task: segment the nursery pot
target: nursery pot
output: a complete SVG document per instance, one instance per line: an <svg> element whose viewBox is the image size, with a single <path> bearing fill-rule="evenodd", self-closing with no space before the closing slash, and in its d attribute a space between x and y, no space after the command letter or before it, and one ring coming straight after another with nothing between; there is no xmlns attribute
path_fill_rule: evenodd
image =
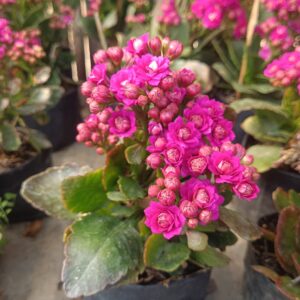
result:
<svg viewBox="0 0 300 300"><path fill-rule="evenodd" d="M84 300L202 300L206 298L211 272L210 268L205 270L202 270L180 279L170 280L167 284L160 283L145 285L137 285L139 284L128 285L110 288L92 296L85 297Z"/></svg>
<svg viewBox="0 0 300 300"><path fill-rule="evenodd" d="M21 165L15 168L7 170L7 171L0 173L0 197L6 193L12 193L16 194L16 198L12 212L8 216L10 222L17 222L30 221L41 218L45 216L45 214L38 210L34 208L23 199L19 193L21 186L22 182L31 176L44 170L52 165L51 158L51 149L46 149L32 157Z"/></svg>
<svg viewBox="0 0 300 300"><path fill-rule="evenodd" d="M79 97L78 88L72 87L64 94L56 105L47 111L48 116L50 121L43 125L38 124L36 120L32 117L26 118L26 122L29 127L35 129L39 130L45 134L52 144L54 150L58 150L74 142L77 133L76 126L81 121L80 108L80 101Z"/></svg>
<svg viewBox="0 0 300 300"><path fill-rule="evenodd" d="M279 291L274 283L262 274L255 271L251 266L254 265L261 265L261 257L259 256L258 245L261 243L271 243L262 238L262 239L249 243L245 259L244 287L244 300L284 300L288 299ZM260 219L258 223L261 225L265 221L267 222L275 219L277 223L278 213L272 214ZM279 264L277 267L280 268ZM273 264L276 265L277 263Z"/></svg>

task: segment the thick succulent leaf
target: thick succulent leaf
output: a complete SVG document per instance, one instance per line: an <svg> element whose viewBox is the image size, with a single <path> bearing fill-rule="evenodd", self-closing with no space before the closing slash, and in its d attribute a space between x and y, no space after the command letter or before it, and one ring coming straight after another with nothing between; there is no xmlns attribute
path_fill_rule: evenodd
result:
<svg viewBox="0 0 300 300"><path fill-rule="evenodd" d="M252 267L255 271L260 273L262 274L272 281L275 282L279 279L280 276L277 273L270 269L266 267L258 265L253 265Z"/></svg>
<svg viewBox="0 0 300 300"><path fill-rule="evenodd" d="M298 284L294 284L291 278L287 276L281 276L276 283L277 288L289 299L292 300L299 300L300 298L300 285Z"/></svg>
<svg viewBox="0 0 300 300"><path fill-rule="evenodd" d="M230 261L230 259L225 255L221 252L214 248L209 246L208 246L202 251L192 252L191 256L191 260L198 265L204 267L223 267L227 265Z"/></svg>
<svg viewBox="0 0 300 300"><path fill-rule="evenodd" d="M76 164L68 164L58 167L53 167L49 168L45 171L31 177L24 181L21 188L21 194L24 199L32 205L48 214L48 215L62 219L72 219L76 216L69 211L64 207L62 197L61 189L61 185L64 180L69 177L85 174L91 170L91 168L87 166L80 166Z"/></svg>
<svg viewBox="0 0 300 300"><path fill-rule="evenodd" d="M186 235L187 235L188 248L194 251L201 251L205 249L207 247L208 243L208 236L207 234L195 231L187 231Z"/></svg>
<svg viewBox="0 0 300 300"><path fill-rule="evenodd" d="M290 207L285 208L280 212L276 230L276 235L274 243L276 256L278 261L284 270L291 274L297 274L292 257L293 253L297 252L297 242L296 237L297 227L300 217L300 209L291 205Z"/></svg>
<svg viewBox="0 0 300 300"><path fill-rule="evenodd" d="M125 156L128 163L130 164L134 164L138 165L142 163L146 156L146 153L144 147L139 144L135 144L126 148L125 152Z"/></svg>
<svg viewBox="0 0 300 300"><path fill-rule="evenodd" d="M71 211L76 213L85 212L92 212L103 207L107 203L108 199L106 193L102 184L102 169L97 170L78 176L66 178L62 183L62 193L64 202L66 207Z"/></svg>
<svg viewBox="0 0 300 300"><path fill-rule="evenodd" d="M43 149L48 149L52 147L52 146L51 142L47 139L45 135L37 130L31 129L30 128L28 132L29 134L29 142L37 151L41 151Z"/></svg>
<svg viewBox="0 0 300 300"><path fill-rule="evenodd" d="M134 271L139 270L142 263L142 243L139 234L130 222L111 217L101 217L94 215L90 215L74 223L71 228L71 234L68 235L66 242L64 267L63 268L62 279L64 283L64 288L68 297L73 298L90 295L102 290L109 286L113 285L124 279Z"/></svg>
<svg viewBox="0 0 300 300"><path fill-rule="evenodd" d="M289 197L291 204L295 205L296 207L300 208L300 193L299 193L294 190L289 190Z"/></svg>
<svg viewBox="0 0 300 300"><path fill-rule="evenodd" d="M230 231L216 231L209 234L209 242L208 240L209 245L215 248L220 248L218 249L225 250L226 248L226 246L230 246L235 244L237 241L238 240L235 234Z"/></svg>
<svg viewBox="0 0 300 300"><path fill-rule="evenodd" d="M252 241L258 239L261 235L261 233L258 227L251 223L248 219L241 215L237 212L226 208L221 206L220 211L220 219L234 232L239 236L244 239L250 241Z"/></svg>
<svg viewBox="0 0 300 300"><path fill-rule="evenodd" d="M272 198L277 211L279 212L283 209L291 205L288 192L286 192L283 188L279 187L272 193Z"/></svg>
<svg viewBox="0 0 300 300"><path fill-rule="evenodd" d="M113 201L120 202L128 201L128 199L126 195L124 193L116 191L111 191L113 192L107 192L107 196L109 200Z"/></svg>
<svg viewBox="0 0 300 300"><path fill-rule="evenodd" d="M281 152L284 148L278 145L255 145L248 148L247 153L254 156L254 161L252 165L257 168L258 172L262 173L267 171L271 169L276 161L280 158Z"/></svg>
<svg viewBox="0 0 300 300"><path fill-rule="evenodd" d="M142 187L134 180L130 178L121 176L118 181L119 188L122 194L124 194L127 198L129 200L133 200L142 199L145 197L145 193Z"/></svg>
<svg viewBox="0 0 300 300"><path fill-rule="evenodd" d="M13 125L6 123L4 123L0 125L0 143L1 143L4 150L7 151L17 151L21 145L22 143L18 133L16 129Z"/></svg>
<svg viewBox="0 0 300 300"><path fill-rule="evenodd" d="M33 81L35 85L43 84L48 81L49 77L50 79L51 72L51 68L49 66L45 66L43 67L42 67L37 71L33 77Z"/></svg>
<svg viewBox="0 0 300 300"><path fill-rule="evenodd" d="M245 99L240 99L230 104L230 107L234 109L237 113L240 113L244 111L255 110L268 110L284 116L289 117L287 115L282 109L280 105L274 104L274 102L264 100L248 98L243 98Z"/></svg>
<svg viewBox="0 0 300 300"><path fill-rule="evenodd" d="M179 242L172 242L167 240L161 235L151 235L147 240L145 244L144 253L144 262L145 266L159 270L168 272L172 272L179 268L181 264L187 260L190 254L190 251L186 245L186 244Z"/></svg>

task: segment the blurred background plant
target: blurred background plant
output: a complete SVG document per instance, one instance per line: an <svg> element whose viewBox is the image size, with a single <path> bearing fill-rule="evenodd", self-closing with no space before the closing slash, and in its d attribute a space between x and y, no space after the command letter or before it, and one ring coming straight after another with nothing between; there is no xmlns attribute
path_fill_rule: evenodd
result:
<svg viewBox="0 0 300 300"><path fill-rule="evenodd" d="M8 216L9 214L12 210L13 206L13 202L16 196L15 194L8 193L1 197L0 198L0 250L1 252L1 247L4 243L5 239L4 228L5 226L8 222Z"/></svg>

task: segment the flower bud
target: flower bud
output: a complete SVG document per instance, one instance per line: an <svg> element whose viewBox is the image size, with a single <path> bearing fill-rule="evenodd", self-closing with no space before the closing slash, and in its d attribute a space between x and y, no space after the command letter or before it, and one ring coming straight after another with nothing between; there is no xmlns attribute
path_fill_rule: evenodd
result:
<svg viewBox="0 0 300 300"><path fill-rule="evenodd" d="M162 40L162 46L163 50L167 50L169 46L170 42L171 41L169 37L164 37Z"/></svg>
<svg viewBox="0 0 300 300"><path fill-rule="evenodd" d="M253 155L247 154L243 157L242 162L246 165L251 165L253 163L254 159Z"/></svg>
<svg viewBox="0 0 300 300"><path fill-rule="evenodd" d="M97 115L93 114L90 115L86 118L85 123L89 129L94 130L98 128L98 125L99 121Z"/></svg>
<svg viewBox="0 0 300 300"><path fill-rule="evenodd" d="M101 139L101 137L99 133L97 132L93 132L91 136L91 140L95 143L98 144Z"/></svg>
<svg viewBox="0 0 300 300"><path fill-rule="evenodd" d="M93 89L94 89L95 85L95 84L89 81L84 82L81 86L81 91L82 95L87 96L85 97L90 97L91 94Z"/></svg>
<svg viewBox="0 0 300 300"><path fill-rule="evenodd" d="M91 101L89 104L89 106L90 112L96 114L100 112L100 108L98 102L96 101Z"/></svg>
<svg viewBox="0 0 300 300"><path fill-rule="evenodd" d="M149 42L149 47L152 53L152 54L156 55L160 55L162 46L162 43L159 37L156 37L152 38Z"/></svg>
<svg viewBox="0 0 300 300"><path fill-rule="evenodd" d="M156 107L151 108L148 112L148 117L149 117L156 120L160 117L160 110Z"/></svg>
<svg viewBox="0 0 300 300"><path fill-rule="evenodd" d="M196 76L194 72L188 69L184 69L186 68L182 69L178 72L178 74L177 78L179 85L186 87L187 86L188 86L194 82L196 78Z"/></svg>
<svg viewBox="0 0 300 300"><path fill-rule="evenodd" d="M160 187L157 185L150 185L148 189L148 196L152 198L156 197L160 191Z"/></svg>
<svg viewBox="0 0 300 300"><path fill-rule="evenodd" d="M103 155L105 151L104 150L102 147L98 147L96 150L96 153L99 155Z"/></svg>
<svg viewBox="0 0 300 300"><path fill-rule="evenodd" d="M119 65L121 63L123 56L123 52L122 48L118 47L109 47L106 52L107 55L115 65Z"/></svg>
<svg viewBox="0 0 300 300"><path fill-rule="evenodd" d="M206 225L211 221L212 217L212 212L210 210L204 209L206 210L202 210L199 215L199 220L202 225Z"/></svg>
<svg viewBox="0 0 300 300"><path fill-rule="evenodd" d="M169 206L174 204L176 199L176 194L171 190L166 188L160 191L157 197L161 204L166 205L164 206Z"/></svg>
<svg viewBox="0 0 300 300"><path fill-rule="evenodd" d="M164 78L163 78L160 83L160 87L165 91L167 91L173 88L175 84L175 81L173 77L172 76L168 76Z"/></svg>
<svg viewBox="0 0 300 300"><path fill-rule="evenodd" d="M137 104L142 107L143 107L148 104L148 97L144 95L140 95L137 100Z"/></svg>
<svg viewBox="0 0 300 300"><path fill-rule="evenodd" d="M163 91L159 88L158 87L154 87L149 93L148 91L148 96L151 102L153 102L155 104L159 102L160 100L164 95Z"/></svg>
<svg viewBox="0 0 300 300"><path fill-rule="evenodd" d="M176 177L180 176L180 169L170 165L167 166L162 170L163 174L165 177L172 176L178 176Z"/></svg>
<svg viewBox="0 0 300 300"><path fill-rule="evenodd" d="M153 153L149 155L146 160L147 165L153 169L156 169L160 166L161 162L161 158L159 154L157 153Z"/></svg>
<svg viewBox="0 0 300 300"><path fill-rule="evenodd" d="M158 186L163 187L164 187L164 179L162 178L157 178L155 182Z"/></svg>
<svg viewBox="0 0 300 300"><path fill-rule="evenodd" d="M110 92L108 88L104 85L97 85L93 90L91 96L93 99L99 103L104 103L108 102L111 96L110 97Z"/></svg>
<svg viewBox="0 0 300 300"><path fill-rule="evenodd" d="M127 98L132 99L136 99L138 98L140 94L140 90L139 87L134 84L130 83L127 83L124 87L124 93Z"/></svg>
<svg viewBox="0 0 300 300"><path fill-rule="evenodd" d="M195 229L197 226L199 222L197 218L190 218L192 219L188 219L187 222L187 226L192 229Z"/></svg>
<svg viewBox="0 0 300 300"><path fill-rule="evenodd" d="M98 50L93 56L93 59L96 65L97 64L106 63L107 59L106 51L102 50Z"/></svg>
<svg viewBox="0 0 300 300"><path fill-rule="evenodd" d="M183 50L183 44L180 42L176 40L169 42L169 46L166 55L172 60L177 58L182 54Z"/></svg>
<svg viewBox="0 0 300 300"><path fill-rule="evenodd" d="M187 200L183 200L180 205L180 210L185 217L188 218L194 218L198 215L199 209L193 202Z"/></svg>
<svg viewBox="0 0 300 300"><path fill-rule="evenodd" d="M171 190L174 190L175 191L179 189L180 185L180 180L175 176L169 176L164 179L164 183L165 187Z"/></svg>
<svg viewBox="0 0 300 300"><path fill-rule="evenodd" d="M190 85L186 88L186 92L187 96L191 98L196 96L197 95L201 93L201 85L198 83L194 83Z"/></svg>
<svg viewBox="0 0 300 300"><path fill-rule="evenodd" d="M167 124L171 122L174 116L174 114L168 110L167 109L163 109L160 113L160 121L163 123Z"/></svg>

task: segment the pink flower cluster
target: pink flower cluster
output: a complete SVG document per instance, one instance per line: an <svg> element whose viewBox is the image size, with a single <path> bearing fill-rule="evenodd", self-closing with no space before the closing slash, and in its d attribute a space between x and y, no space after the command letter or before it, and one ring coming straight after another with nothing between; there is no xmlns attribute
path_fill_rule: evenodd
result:
<svg viewBox="0 0 300 300"><path fill-rule="evenodd" d="M146 21L146 17L144 13L140 13L135 15L130 15L126 16L126 21L127 23L140 24L145 22Z"/></svg>
<svg viewBox="0 0 300 300"><path fill-rule="evenodd" d="M130 40L125 48L113 47L96 52L94 56L95 65L88 79L82 86L81 91L87 98L91 114L83 123L78 125L78 133L77 140L89 146L96 146L99 155L112 148L114 144L124 138L138 139L146 148L149 154L145 162L152 171L160 175L148 188L149 205L145 210L145 223L153 233L163 234L166 239L181 234L185 225L194 228L218 219L220 206L224 201L222 194L226 188L230 190L242 199L249 200L255 199L259 191L255 181L258 175L255 168L250 166L253 158L245 153L245 149L239 144L231 144L234 137L232 123L224 118L225 105L200 94L201 86L195 82L196 76L191 70L184 68L175 72L171 68L172 60L180 56L183 50L182 44L177 41L172 41L168 38L160 39L156 37L151 39L146 34Z"/></svg>
<svg viewBox="0 0 300 300"><path fill-rule="evenodd" d="M72 23L74 19L74 12L72 8L68 5L64 5L60 0L58 1L56 0L56 4L58 9L57 13L54 14L51 19L50 23L50 27L54 29L64 29Z"/></svg>
<svg viewBox="0 0 300 300"><path fill-rule="evenodd" d="M12 30L9 25L9 21L4 18L0 18L0 59L7 57L12 60L15 61L19 59L22 59L31 64L34 64L38 59L42 58L45 54L41 46L41 42L39 38L40 34L39 30L34 29L30 29L24 30L17 32Z"/></svg>
<svg viewBox="0 0 300 300"><path fill-rule="evenodd" d="M163 0L161 7L162 13L162 14L163 15L159 16L158 21L163 24L165 24L171 26L176 26L180 24L181 22L181 18L177 10L175 0Z"/></svg>
<svg viewBox="0 0 300 300"><path fill-rule="evenodd" d="M283 51L287 51L293 44L294 39L293 35L288 26L284 25L275 17L270 17L265 21L260 24L257 28L257 32L261 37L263 39L261 43L261 48L259 54L261 58L267 61L271 59L273 55L277 53L281 53Z"/></svg>
<svg viewBox="0 0 300 300"><path fill-rule="evenodd" d="M191 6L191 10L195 17L199 19L204 27L208 29L216 29L221 27L221 25L227 25L228 22L233 24L233 34L235 38L240 38L244 36L246 32L247 24L247 18L245 10L242 6L239 0L194 0Z"/></svg>
<svg viewBox="0 0 300 300"><path fill-rule="evenodd" d="M280 19L289 20L293 15L294 14L299 14L300 12L300 0L262 0L262 2L269 11L275 12Z"/></svg>
<svg viewBox="0 0 300 300"><path fill-rule="evenodd" d="M101 4L102 4L102 0L89 0L88 3L88 8L87 15L89 16L93 16L94 14L99 12Z"/></svg>
<svg viewBox="0 0 300 300"><path fill-rule="evenodd" d="M293 51L285 53L278 58L274 60L268 65L264 71L264 75L270 79L271 83L275 86L286 87L292 85L297 85L298 92L300 96L300 47L298 47Z"/></svg>
<svg viewBox="0 0 300 300"><path fill-rule="evenodd" d="M4 5L17 3L16 2L16 0L0 0L0 5Z"/></svg>

